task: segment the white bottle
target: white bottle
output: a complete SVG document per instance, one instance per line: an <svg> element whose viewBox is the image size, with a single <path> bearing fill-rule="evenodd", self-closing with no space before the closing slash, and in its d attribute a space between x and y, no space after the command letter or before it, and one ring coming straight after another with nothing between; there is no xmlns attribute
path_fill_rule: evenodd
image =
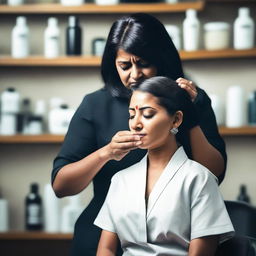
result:
<svg viewBox="0 0 256 256"><path fill-rule="evenodd" d="M7 200L0 197L0 232L7 232L9 229L9 221L8 206L8 202Z"/></svg>
<svg viewBox="0 0 256 256"><path fill-rule="evenodd" d="M98 5L115 5L119 3L119 0L95 0L95 3Z"/></svg>
<svg viewBox="0 0 256 256"><path fill-rule="evenodd" d="M58 25L58 21L56 18L52 17L51 16L48 20L48 25L44 33L44 56L47 58L54 58L59 56L60 40L60 31Z"/></svg>
<svg viewBox="0 0 256 256"><path fill-rule="evenodd" d="M197 17L197 14L196 10L192 9L188 9L186 12L186 17L183 23L183 40L184 50L187 51L191 51L198 50L199 48L199 43L200 27L200 23Z"/></svg>
<svg viewBox="0 0 256 256"><path fill-rule="evenodd" d="M172 25L165 25L165 27L175 46L178 51L181 49L180 31L178 26Z"/></svg>
<svg viewBox="0 0 256 256"><path fill-rule="evenodd" d="M236 85L228 88L226 102L226 126L229 127L240 127L245 125L247 120L246 119L247 114L246 107L245 93L242 87Z"/></svg>
<svg viewBox="0 0 256 256"><path fill-rule="evenodd" d="M12 135L16 134L17 130L17 115L20 110L20 97L19 93L14 89L16 88L7 88L1 95L1 121L0 134L5 135Z"/></svg>
<svg viewBox="0 0 256 256"><path fill-rule="evenodd" d="M22 16L18 16L16 20L16 24L12 31L11 54L13 58L24 58L28 56L29 54L29 29L27 25L26 18Z"/></svg>
<svg viewBox="0 0 256 256"><path fill-rule="evenodd" d="M62 5L69 6L78 6L84 4L84 0L62 0L60 1Z"/></svg>
<svg viewBox="0 0 256 256"><path fill-rule="evenodd" d="M7 3L8 5L15 6L24 4L24 0L8 0Z"/></svg>
<svg viewBox="0 0 256 256"><path fill-rule="evenodd" d="M250 12L249 8L244 7L240 7L242 8L239 8L239 13L234 23L234 48L237 49L249 49L254 47L254 22L252 18L250 16Z"/></svg>
<svg viewBox="0 0 256 256"><path fill-rule="evenodd" d="M225 121L225 114L223 101L221 100L220 96L214 94L210 94L209 96L211 100L211 105L213 109L216 119L217 125L219 126L224 125Z"/></svg>
<svg viewBox="0 0 256 256"><path fill-rule="evenodd" d="M69 197L69 204L63 207L61 218L61 232L65 233L69 233L74 231L74 226L76 221L84 209L85 208L80 205L80 196L78 195L74 195L76 196Z"/></svg>
<svg viewBox="0 0 256 256"><path fill-rule="evenodd" d="M60 200L57 198L52 188L51 184L46 184L44 188L43 204L44 210L44 227L46 232L59 232L60 230L60 214L59 207L60 209L59 202Z"/></svg>
<svg viewBox="0 0 256 256"><path fill-rule="evenodd" d="M50 110L49 115L49 132L53 134L66 134L71 120L75 111L74 110L69 108L67 104L62 104L61 106Z"/></svg>

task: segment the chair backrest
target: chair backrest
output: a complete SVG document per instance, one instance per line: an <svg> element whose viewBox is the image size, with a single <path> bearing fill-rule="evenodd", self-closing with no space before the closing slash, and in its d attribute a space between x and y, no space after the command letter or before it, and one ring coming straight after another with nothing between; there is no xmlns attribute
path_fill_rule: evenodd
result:
<svg viewBox="0 0 256 256"><path fill-rule="evenodd" d="M235 230L237 236L248 236L256 239L256 208L251 205L250 204L239 201L225 201L225 204L231 220Z"/></svg>

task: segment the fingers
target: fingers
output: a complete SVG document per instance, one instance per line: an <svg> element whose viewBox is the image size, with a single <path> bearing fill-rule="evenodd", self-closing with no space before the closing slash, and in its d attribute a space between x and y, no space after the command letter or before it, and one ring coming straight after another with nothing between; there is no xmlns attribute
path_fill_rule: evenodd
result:
<svg viewBox="0 0 256 256"><path fill-rule="evenodd" d="M184 89L188 92L190 96L192 101L194 101L197 96L198 93L197 92L196 86L193 83L193 82L183 78L178 78L176 81L180 87Z"/></svg>

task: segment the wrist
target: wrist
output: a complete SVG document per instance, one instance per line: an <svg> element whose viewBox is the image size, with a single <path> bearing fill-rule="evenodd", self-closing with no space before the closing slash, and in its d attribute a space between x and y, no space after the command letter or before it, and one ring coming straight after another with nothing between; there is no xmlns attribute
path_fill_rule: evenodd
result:
<svg viewBox="0 0 256 256"><path fill-rule="evenodd" d="M109 148L109 145L108 144L106 145L100 149L99 150L99 156L100 160L106 163L107 162L110 160L112 160Z"/></svg>

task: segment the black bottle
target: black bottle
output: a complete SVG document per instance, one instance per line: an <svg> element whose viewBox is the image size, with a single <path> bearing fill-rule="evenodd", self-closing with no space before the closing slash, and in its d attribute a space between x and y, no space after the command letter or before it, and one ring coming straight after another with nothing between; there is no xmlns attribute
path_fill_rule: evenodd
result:
<svg viewBox="0 0 256 256"><path fill-rule="evenodd" d="M250 98L248 104L248 120L250 125L256 125L256 91L253 91L250 96Z"/></svg>
<svg viewBox="0 0 256 256"><path fill-rule="evenodd" d="M238 201L242 201L245 202L250 203L250 198L247 193L247 190L245 185L241 185L240 187L240 191L238 196L237 199Z"/></svg>
<svg viewBox="0 0 256 256"><path fill-rule="evenodd" d="M40 196L38 192L39 187L37 183L32 183L30 186L30 191L25 200L25 222L26 230L42 230L43 226L42 221L42 201Z"/></svg>
<svg viewBox="0 0 256 256"><path fill-rule="evenodd" d="M22 133L26 134L27 132L27 128L29 123L29 119L32 114L31 107L31 102L29 98L24 98L26 99L23 99L21 107L21 111L18 115L17 127L17 131L20 133Z"/></svg>
<svg viewBox="0 0 256 256"><path fill-rule="evenodd" d="M79 20L78 18L74 16L70 16L69 19L68 26L66 32L66 54L69 55L81 55L81 48L82 34L81 29L79 25Z"/></svg>

